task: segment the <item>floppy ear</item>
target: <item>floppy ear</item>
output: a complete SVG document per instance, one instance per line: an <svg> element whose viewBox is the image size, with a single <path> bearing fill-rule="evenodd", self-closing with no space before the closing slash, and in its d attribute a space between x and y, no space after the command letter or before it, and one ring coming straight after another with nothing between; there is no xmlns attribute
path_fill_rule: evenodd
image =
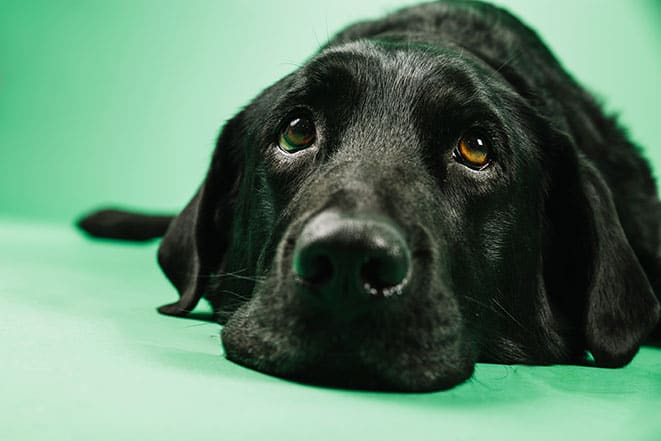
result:
<svg viewBox="0 0 661 441"><path fill-rule="evenodd" d="M627 364L637 352L642 341L651 331L659 320L659 304L642 267L624 232L608 185L598 170L575 147L567 135L555 134L553 168L547 202L548 246L553 250L546 263L545 274L549 291L572 322L582 328L577 338L584 338L584 348L592 353L596 365L604 367L618 367Z"/></svg>
<svg viewBox="0 0 661 441"><path fill-rule="evenodd" d="M229 243L234 201L241 175L241 154L237 140L241 129L242 114L238 114L226 124L217 142L209 170L203 183L192 199L178 216L169 225L158 251L158 261L165 274L178 291L181 298L176 302L162 306L157 310L166 315L184 316L193 310L202 296L208 283L210 274L220 266Z"/></svg>

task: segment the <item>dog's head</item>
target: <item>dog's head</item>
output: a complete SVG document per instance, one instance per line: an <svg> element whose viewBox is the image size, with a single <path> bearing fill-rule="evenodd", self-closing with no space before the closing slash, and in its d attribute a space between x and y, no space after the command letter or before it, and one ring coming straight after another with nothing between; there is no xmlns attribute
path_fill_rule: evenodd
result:
<svg viewBox="0 0 661 441"><path fill-rule="evenodd" d="M448 388L470 377L475 361L546 363L579 360L588 349L599 366L618 366L627 363L657 319L658 306L647 279L623 232L608 188L598 171L580 154L572 139L532 105L519 86L521 81L460 50L392 42L357 42L326 48L298 70L266 90L224 127L206 179L194 198L171 225L159 251L159 262L182 296L178 302L160 309L167 314L185 314L205 295L226 322L221 337L228 358L255 369L287 377L357 387L420 391Z"/></svg>

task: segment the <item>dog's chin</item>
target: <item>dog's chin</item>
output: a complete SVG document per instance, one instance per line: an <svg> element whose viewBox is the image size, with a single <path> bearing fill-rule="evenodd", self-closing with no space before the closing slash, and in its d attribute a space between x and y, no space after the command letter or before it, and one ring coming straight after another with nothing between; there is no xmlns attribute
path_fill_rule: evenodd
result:
<svg viewBox="0 0 661 441"><path fill-rule="evenodd" d="M241 365L274 376L300 383L321 387L371 391L421 393L440 391L452 388L471 377L473 370L473 364L467 364L460 368L448 370L446 365L414 366L397 360L388 365L384 362L371 365L357 358L330 355L300 365L290 362L281 363L257 358L247 358L228 348L226 354L228 359Z"/></svg>
<svg viewBox="0 0 661 441"><path fill-rule="evenodd" d="M361 360L352 360L340 359L329 356L318 361L308 366L305 371L282 377L308 384L336 388L374 391L419 393L439 391L449 389L465 381L473 374L473 363L459 369L449 369L444 364L438 365L421 366L420 364L412 365L400 360L391 360L371 365Z"/></svg>
<svg viewBox="0 0 661 441"><path fill-rule="evenodd" d="M303 383L326 387L382 391L413 392L430 392L448 389L467 380L472 374L476 358L460 336L459 329L447 326L425 331L397 328L397 323L391 323L389 327L380 329L363 318L363 325L353 324L343 327L319 322L317 317L297 319L281 315L265 314L256 302L248 302L233 315L222 330L222 341L226 357L230 360L246 367L272 375Z"/></svg>

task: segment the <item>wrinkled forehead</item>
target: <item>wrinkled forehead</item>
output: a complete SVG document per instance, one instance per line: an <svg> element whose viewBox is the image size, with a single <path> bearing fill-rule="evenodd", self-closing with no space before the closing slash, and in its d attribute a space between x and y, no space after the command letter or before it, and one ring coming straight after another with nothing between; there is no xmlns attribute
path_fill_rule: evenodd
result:
<svg viewBox="0 0 661 441"><path fill-rule="evenodd" d="M351 102L354 106L359 103L410 107L419 103L433 103L447 110L472 106L487 112L503 107L498 98L509 93L507 86L500 76L486 65L458 48L433 46L417 43L396 43L384 41L359 41L327 49L316 56L294 76L292 85L285 99L303 99L325 105Z"/></svg>

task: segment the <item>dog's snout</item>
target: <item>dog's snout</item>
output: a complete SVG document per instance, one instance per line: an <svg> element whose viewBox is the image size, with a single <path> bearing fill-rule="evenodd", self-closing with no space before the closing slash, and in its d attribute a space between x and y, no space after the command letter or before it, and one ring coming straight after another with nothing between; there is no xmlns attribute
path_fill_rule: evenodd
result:
<svg viewBox="0 0 661 441"><path fill-rule="evenodd" d="M329 300L342 298L349 301L372 296L386 297L401 293L407 281L410 268L410 251L404 238L394 223L373 215L345 215L330 211L322 213L312 218L306 225L298 238L293 257L293 265L294 273L301 282L311 287L314 292Z"/></svg>

